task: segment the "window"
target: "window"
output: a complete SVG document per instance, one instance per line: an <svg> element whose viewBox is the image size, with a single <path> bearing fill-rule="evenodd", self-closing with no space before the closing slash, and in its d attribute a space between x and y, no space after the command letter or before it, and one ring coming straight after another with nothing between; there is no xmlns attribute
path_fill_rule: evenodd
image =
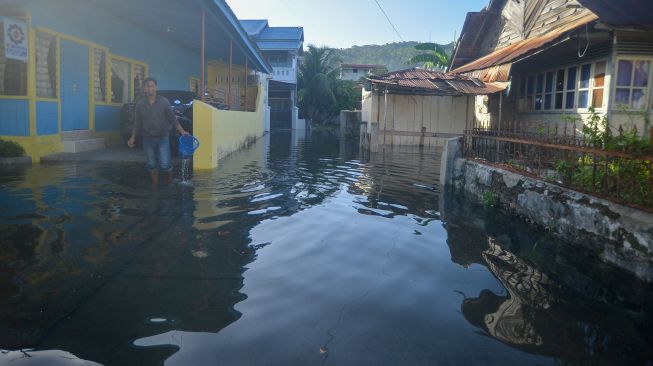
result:
<svg viewBox="0 0 653 366"><path fill-rule="evenodd" d="M133 81L133 87L135 99L139 96L143 95L143 82L146 76L145 67L142 65L134 64L133 67L134 80Z"/></svg>
<svg viewBox="0 0 653 366"><path fill-rule="evenodd" d="M545 91L544 98L544 109L547 110L551 110L552 108L552 94L553 90L554 72L551 71L546 73L545 82L544 89L545 87L544 93Z"/></svg>
<svg viewBox="0 0 653 366"><path fill-rule="evenodd" d="M115 60L111 60L111 102L116 103L126 103L130 101L130 64L127 62L113 59Z"/></svg>
<svg viewBox="0 0 653 366"><path fill-rule="evenodd" d="M586 64L581 66L578 93L578 101L577 108L588 108L589 102L589 91L591 75L591 64Z"/></svg>
<svg viewBox="0 0 653 366"><path fill-rule="evenodd" d="M606 62L599 62L595 64L594 71L594 77L592 93L592 101L591 106L595 108L603 108L604 90L605 80L606 66Z"/></svg>
<svg viewBox="0 0 653 366"><path fill-rule="evenodd" d="M535 76L532 75L528 77L527 82L527 95L526 106L526 110L531 110L533 107L533 99L534 101L533 93L535 86Z"/></svg>
<svg viewBox="0 0 653 366"><path fill-rule="evenodd" d="M352 69L352 73L358 73L358 69L357 68L353 68L355 69Z"/></svg>
<svg viewBox="0 0 653 366"><path fill-rule="evenodd" d="M624 105L629 109L635 110L647 108L647 99L650 68L650 61L646 60L625 60L623 59L618 61L617 70L617 78L614 102L618 106Z"/></svg>
<svg viewBox="0 0 653 366"><path fill-rule="evenodd" d="M93 51L94 53L94 98L96 102L106 102L106 64L107 52L103 50L95 48Z"/></svg>
<svg viewBox="0 0 653 366"><path fill-rule="evenodd" d="M0 95L17 96L27 96L27 74L28 66L27 62L11 58L5 56L5 46L4 42L5 38L4 29L4 23L8 18L0 17ZM26 33L23 37L27 37Z"/></svg>
<svg viewBox="0 0 653 366"><path fill-rule="evenodd" d="M536 90L535 103L535 110L541 110L543 105L543 93L542 95L543 88L544 74L538 74L537 76L536 83L536 87L535 92Z"/></svg>
<svg viewBox="0 0 653 366"><path fill-rule="evenodd" d="M565 109L573 109L575 105L575 97L576 93L575 93L577 82L577 67L571 67L567 69L567 78L565 98Z"/></svg>
<svg viewBox="0 0 653 366"><path fill-rule="evenodd" d="M563 102L565 87L565 69L561 69L556 72L556 89L554 109L558 110L563 109Z"/></svg>
<svg viewBox="0 0 653 366"><path fill-rule="evenodd" d="M48 98L56 98L57 96L56 64L57 60L56 49L56 38L52 35L42 32L36 32L36 89L37 97Z"/></svg>
<svg viewBox="0 0 653 366"><path fill-rule="evenodd" d="M585 109L591 106L597 108L604 108L605 79L607 64L606 60L598 62L556 69L533 75L524 76L520 82L520 86L518 106L520 111L544 111L577 109ZM646 65L644 74L648 77L648 65Z"/></svg>

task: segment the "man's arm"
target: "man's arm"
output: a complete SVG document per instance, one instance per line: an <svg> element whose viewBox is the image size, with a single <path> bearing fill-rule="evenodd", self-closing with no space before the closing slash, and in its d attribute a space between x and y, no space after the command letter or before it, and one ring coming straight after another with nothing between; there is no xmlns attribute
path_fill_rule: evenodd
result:
<svg viewBox="0 0 653 366"><path fill-rule="evenodd" d="M134 107L134 125L132 130L132 134L130 138L127 143L129 147L135 147L136 143L136 137L141 130L142 128L142 120L141 115L139 112L138 103L136 103Z"/></svg>

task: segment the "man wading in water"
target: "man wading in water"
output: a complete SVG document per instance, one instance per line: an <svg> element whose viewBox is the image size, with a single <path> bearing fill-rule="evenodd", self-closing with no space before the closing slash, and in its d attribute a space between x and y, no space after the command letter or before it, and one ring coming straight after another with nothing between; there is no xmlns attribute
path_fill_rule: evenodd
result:
<svg viewBox="0 0 653 366"><path fill-rule="evenodd" d="M170 130L174 127L176 131L183 135L188 135L176 118L167 99L161 96L157 95L157 81L153 78L146 78L143 82L144 97L136 102L135 111L135 122L132 134L127 144L131 148L136 147L136 137L140 135L143 139L142 143L147 159L147 165L153 185L157 187L159 180L159 170L164 175L168 184L172 182L172 168L169 136Z"/></svg>

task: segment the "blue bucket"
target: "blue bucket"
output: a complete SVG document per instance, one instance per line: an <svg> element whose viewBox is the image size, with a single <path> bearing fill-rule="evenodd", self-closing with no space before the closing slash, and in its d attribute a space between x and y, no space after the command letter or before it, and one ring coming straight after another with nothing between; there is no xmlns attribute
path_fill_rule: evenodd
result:
<svg viewBox="0 0 653 366"><path fill-rule="evenodd" d="M200 146L199 140L191 135L181 135L179 138L178 150L180 154L183 159L187 159L191 157L196 149Z"/></svg>

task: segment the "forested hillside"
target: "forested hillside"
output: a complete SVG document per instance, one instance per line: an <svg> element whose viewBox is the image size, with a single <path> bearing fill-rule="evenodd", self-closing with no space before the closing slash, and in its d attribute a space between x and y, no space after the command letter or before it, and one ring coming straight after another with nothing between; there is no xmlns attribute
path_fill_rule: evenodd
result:
<svg viewBox="0 0 653 366"><path fill-rule="evenodd" d="M354 46L350 48L336 50L344 63L367 64L374 64L383 65L387 67L389 71L398 70L421 65L407 65L406 61L412 57L423 52L413 48L418 42L411 41L407 42L400 42L390 43L383 45L374 45ZM453 47L453 43L443 46L447 53L451 54Z"/></svg>

